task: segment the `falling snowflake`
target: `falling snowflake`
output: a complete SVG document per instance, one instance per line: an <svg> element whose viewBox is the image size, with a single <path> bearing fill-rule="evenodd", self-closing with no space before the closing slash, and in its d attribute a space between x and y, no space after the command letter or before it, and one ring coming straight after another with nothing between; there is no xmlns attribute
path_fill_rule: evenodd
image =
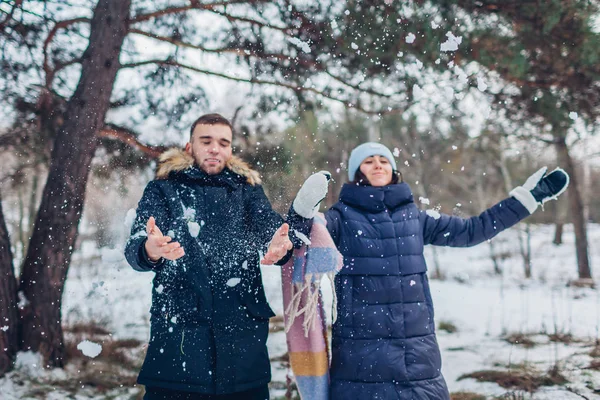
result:
<svg viewBox="0 0 600 400"><path fill-rule="evenodd" d="M164 290L164 286L161 284L157 287L155 288L157 289L155 289L158 294L162 294L163 290Z"/></svg>
<svg viewBox="0 0 600 400"><path fill-rule="evenodd" d="M449 52L458 50L458 45L462 43L462 38L461 36L457 37L452 33L451 32L447 32L446 34L447 38L448 38L446 42L442 43L440 47L440 51L445 52Z"/></svg>
<svg viewBox="0 0 600 400"><path fill-rule="evenodd" d="M84 355L88 357L93 358L97 357L101 352L103 347L99 344L92 342L88 340L84 340L77 345L77 349L81 351Z"/></svg>
<svg viewBox="0 0 600 400"><path fill-rule="evenodd" d="M484 92L487 88L488 87L483 78L481 77L477 77L477 88L482 92Z"/></svg>
<svg viewBox="0 0 600 400"><path fill-rule="evenodd" d="M188 228L190 235L194 238L195 238L199 235L200 229L200 225L196 222L188 222Z"/></svg>
<svg viewBox="0 0 600 400"><path fill-rule="evenodd" d="M416 38L416 37L413 33L409 33L406 37L405 39L406 43L413 44Z"/></svg>
<svg viewBox="0 0 600 400"><path fill-rule="evenodd" d="M419 86L419 85L415 84L413 86L413 94L415 99L422 99L425 94L424 90Z"/></svg>
<svg viewBox="0 0 600 400"><path fill-rule="evenodd" d="M288 38L288 41L298 47L304 52L307 53L311 53L311 49L309 44L305 42L304 42L297 38Z"/></svg>
<svg viewBox="0 0 600 400"><path fill-rule="evenodd" d="M437 220L438 219L441 217L441 214L438 212L434 210L426 210L426 214L431 217Z"/></svg>
<svg viewBox="0 0 600 400"><path fill-rule="evenodd" d="M430 200L427 198L423 197L419 197L419 199L420 203L426 205L430 205Z"/></svg>
<svg viewBox="0 0 600 400"><path fill-rule="evenodd" d="M135 209L132 208L127 211L124 222L124 226L128 227L129 228L131 227L137 215Z"/></svg>
<svg viewBox="0 0 600 400"><path fill-rule="evenodd" d="M184 207L183 208L183 218L187 221L191 221L195 220L196 214L196 210L192 208Z"/></svg>
<svg viewBox="0 0 600 400"><path fill-rule="evenodd" d="M569 114L569 118L575 121L576 120L578 119L578 113L576 112L570 112Z"/></svg>
<svg viewBox="0 0 600 400"><path fill-rule="evenodd" d="M19 301L17 305L20 309L24 308L25 307L29 304L29 302L25 295L23 291L19 291L18 293L18 297Z"/></svg>
<svg viewBox="0 0 600 400"><path fill-rule="evenodd" d="M240 283L241 281L241 279L239 278L230 278L226 283L226 285L230 287L234 287Z"/></svg>
<svg viewBox="0 0 600 400"><path fill-rule="evenodd" d="M108 263L115 263L124 260L123 249L119 248L115 248L113 249L104 247L100 249L101 253L101 258L103 262Z"/></svg>
<svg viewBox="0 0 600 400"><path fill-rule="evenodd" d="M144 228L144 230L141 230L132 235L129 240L134 240L141 237L147 237L147 233Z"/></svg>

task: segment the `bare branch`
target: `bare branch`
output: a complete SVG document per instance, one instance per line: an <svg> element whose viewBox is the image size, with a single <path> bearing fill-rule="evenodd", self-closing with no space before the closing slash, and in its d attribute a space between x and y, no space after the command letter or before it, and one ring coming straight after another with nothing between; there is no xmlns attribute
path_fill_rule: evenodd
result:
<svg viewBox="0 0 600 400"><path fill-rule="evenodd" d="M97 136L101 138L107 138L120 141L136 149L151 158L155 159L159 157L162 152L164 152L167 148L163 146L148 146L138 141L134 133L125 128L117 127L113 125L107 125L97 133Z"/></svg>
<svg viewBox="0 0 600 400"><path fill-rule="evenodd" d="M250 18L232 15L228 13L221 11L212 9L208 9L212 12L226 18L231 22L243 22L262 27L280 31L288 35L292 35L293 33L292 29L285 27L281 27L260 21Z"/></svg>
<svg viewBox="0 0 600 400"><path fill-rule="evenodd" d="M68 61L62 62L57 63L55 67L52 72L54 76L55 74L61 70L69 66L76 64L80 64L83 60L80 58L75 58L73 59Z"/></svg>
<svg viewBox="0 0 600 400"><path fill-rule="evenodd" d="M533 140L541 142L549 145L556 144L558 139L546 139L542 137L534 135L535 134L526 134L502 132L501 135L507 138L516 138L520 140L529 141Z"/></svg>
<svg viewBox="0 0 600 400"><path fill-rule="evenodd" d="M80 17L72 19L60 21L55 24L44 41L43 48L44 59L43 60L43 69L45 73L46 77L45 87L50 90L52 83L56 70L54 70L50 67L48 49L51 42L55 36L59 29L62 29L78 23L86 22L86 23L90 22L90 19L86 17Z"/></svg>
<svg viewBox="0 0 600 400"><path fill-rule="evenodd" d="M347 100L338 98L327 92L313 87L304 87L284 82L272 81L254 78L243 78L195 67L170 59L165 60L155 59L125 64L120 67L125 68L134 68L147 65L154 65L173 66L189 70L195 72L208 75L215 76L234 81L254 84L276 86L286 88L298 93L303 92L309 92L337 102L341 103L347 107L356 109L367 114L374 115L396 114L404 112L405 108L390 108L379 110L369 110L364 108L360 105Z"/></svg>
<svg viewBox="0 0 600 400"><path fill-rule="evenodd" d="M225 53L235 54L239 56L246 56L264 59L272 59L280 61L294 61L299 65L309 68L315 68L318 72L323 72L340 83L353 89L364 93L384 98L390 98L391 95L379 92L375 90L367 88L363 88L358 85L353 84L346 81L342 78L331 72L321 63L315 60L305 59L300 59L283 54L271 53L263 53L245 49L232 47L216 48L209 48L199 45L192 44L181 40L169 37L157 35L153 33L133 28L129 32L173 44L178 47L187 48L216 54Z"/></svg>
<svg viewBox="0 0 600 400"><path fill-rule="evenodd" d="M161 16L182 13L192 10L213 10L214 7L225 6L234 4L257 3L268 2L265 0L240 0L218 1L211 3L201 3L197 0L190 0L189 5L186 6L170 7L152 12L147 14L142 14L129 19L131 24L150 20Z"/></svg>
<svg viewBox="0 0 600 400"><path fill-rule="evenodd" d="M237 106L234 112L233 116L231 119L231 125L235 126L237 121L237 119L241 110L243 109L244 105Z"/></svg>
<svg viewBox="0 0 600 400"><path fill-rule="evenodd" d="M15 131L11 131L11 132L0 135L0 148L4 148L13 147L18 145L22 143L27 139L23 137L24 136Z"/></svg>
<svg viewBox="0 0 600 400"><path fill-rule="evenodd" d="M382 93L373 89L360 87L360 84L353 84L346 81L342 78L332 73L324 67L320 70L324 72L329 76L338 82L355 90L368 94L384 98L391 98L392 96L388 94Z"/></svg>
<svg viewBox="0 0 600 400"><path fill-rule="evenodd" d="M209 48L199 45L193 44L177 39L165 36L156 35L156 34L133 28L128 31L131 33L137 34L172 44L178 47L187 48L212 53L230 53L242 56L252 56L260 58L267 58L281 60L290 60L293 58L282 54L270 53L260 53L253 51L240 48L231 47L217 48Z"/></svg>
<svg viewBox="0 0 600 400"><path fill-rule="evenodd" d="M12 6L12 7L8 13L6 13L6 17L1 21L0 22L0 32L4 30L13 16L15 11L22 6L23 0L16 0Z"/></svg>

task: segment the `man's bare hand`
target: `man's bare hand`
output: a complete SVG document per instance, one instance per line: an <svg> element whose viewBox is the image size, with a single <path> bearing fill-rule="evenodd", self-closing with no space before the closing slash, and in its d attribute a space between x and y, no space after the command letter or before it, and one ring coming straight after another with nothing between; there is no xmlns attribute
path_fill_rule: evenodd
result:
<svg viewBox="0 0 600 400"><path fill-rule="evenodd" d="M150 217L147 223L146 230L148 237L145 243L145 249L148 256L151 261L156 262L163 258L170 260L177 260L185 255L183 247L177 242L172 242L172 238L168 236L164 236L156 224L154 217Z"/></svg>
<svg viewBox="0 0 600 400"><path fill-rule="evenodd" d="M289 230L289 225L285 222L275 233L270 244L267 252L261 261L261 264L271 265L280 260L286 255L288 251L292 249L293 245L288 236Z"/></svg>

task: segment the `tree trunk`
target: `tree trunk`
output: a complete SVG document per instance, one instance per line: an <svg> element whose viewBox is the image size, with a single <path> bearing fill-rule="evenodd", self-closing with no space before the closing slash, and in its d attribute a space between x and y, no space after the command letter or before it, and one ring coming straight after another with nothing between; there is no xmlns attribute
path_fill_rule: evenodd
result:
<svg viewBox="0 0 600 400"><path fill-rule="evenodd" d="M2 205L0 196L0 378L13 367L14 360L18 349L19 339L18 335L19 329L17 285L14 272L11 247L8 233L3 214Z"/></svg>
<svg viewBox="0 0 600 400"><path fill-rule="evenodd" d="M554 208L555 222L555 232L553 242L554 245L562 245L563 243L564 226L568 219L569 199L569 195L565 195L567 196L562 196L556 201L552 204ZM561 157L557 155L557 162L560 166L563 162Z"/></svg>
<svg viewBox="0 0 600 400"><path fill-rule="evenodd" d="M588 245L583 203L578 184L578 179L573 159L572 159L567 146L565 137L558 137L556 143L556 150L561 165L570 176L570 184L567 191L569 203L570 213L574 225L576 252L578 267L578 273L579 279L590 279L592 278L588 252Z"/></svg>
<svg viewBox="0 0 600 400"><path fill-rule="evenodd" d="M563 233L564 223L562 222L556 222L555 227L555 233L553 241L554 246L555 245L561 245L563 242L562 237Z"/></svg>
<svg viewBox="0 0 600 400"><path fill-rule="evenodd" d="M501 268L498 255L496 254L495 243L493 240L489 240L491 241L488 241L488 245L490 257L492 261L494 269L494 274L497 275L502 275L502 268Z"/></svg>
<svg viewBox="0 0 600 400"><path fill-rule="evenodd" d="M67 104L64 116L65 121L55 140L51 156L50 167L20 280L20 288L29 304L23 309L23 348L38 351L42 354L48 367L62 367L65 361L63 335L61 324L61 303L63 290L85 198L85 190L92 159L97 146L96 133L103 125L116 75L119 68L119 57L124 38L127 33L127 23L131 0L99 0L91 21L89 44L83 55L82 69L77 88Z"/></svg>
<svg viewBox="0 0 600 400"><path fill-rule="evenodd" d="M530 224L526 224L525 232L526 236L526 241L525 246L522 250L522 255L525 267L525 278L530 279L532 276L532 272L531 249L531 235Z"/></svg>
<svg viewBox="0 0 600 400"><path fill-rule="evenodd" d="M527 244L524 237L523 232L519 225L517 228L517 235L521 257L522 257L525 277L530 279L532 266L530 242L530 229L529 224L526 224ZM501 143L499 151L499 165L504 182L506 192L509 193L514 186L512 177L508 168L506 156L503 150L506 147Z"/></svg>

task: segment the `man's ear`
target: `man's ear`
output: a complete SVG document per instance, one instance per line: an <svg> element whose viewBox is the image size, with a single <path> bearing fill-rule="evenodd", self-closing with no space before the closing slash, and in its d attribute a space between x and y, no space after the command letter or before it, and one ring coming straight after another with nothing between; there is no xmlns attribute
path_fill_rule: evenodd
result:
<svg viewBox="0 0 600 400"><path fill-rule="evenodd" d="M185 146L185 151L187 154L192 155L192 147L190 142L187 142Z"/></svg>

